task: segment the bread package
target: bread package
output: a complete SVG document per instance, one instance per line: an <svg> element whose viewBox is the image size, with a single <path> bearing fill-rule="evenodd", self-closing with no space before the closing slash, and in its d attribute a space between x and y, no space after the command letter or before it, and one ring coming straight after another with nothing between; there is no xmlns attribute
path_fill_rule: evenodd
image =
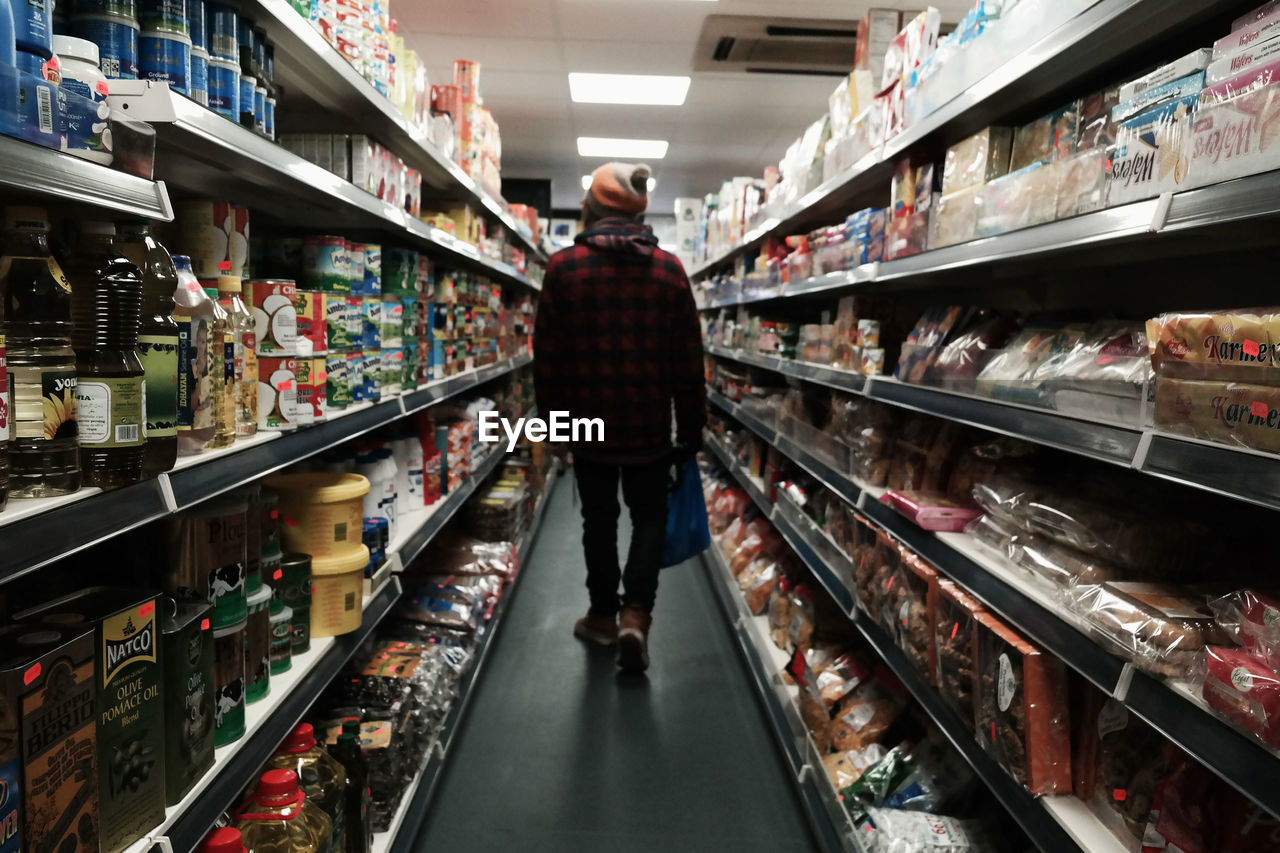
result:
<svg viewBox="0 0 1280 853"><path fill-rule="evenodd" d="M1266 386L1235 382L1185 380L1160 377L1156 382L1154 421L1157 428L1174 434L1280 454L1280 386Z"/></svg>
<svg viewBox="0 0 1280 853"><path fill-rule="evenodd" d="M936 578L934 586L934 602L933 625L935 653L935 681L942 696L967 724L975 724L973 695L975 666L973 641L974 621L977 614L985 611L978 602L950 580Z"/></svg>
<svg viewBox="0 0 1280 853"><path fill-rule="evenodd" d="M989 237L1052 221L1056 216L1058 185L1061 174L1056 164L1048 162L1034 162L1019 170L988 183L981 194L976 229L977 237Z"/></svg>
<svg viewBox="0 0 1280 853"><path fill-rule="evenodd" d="M1070 729L1065 667L1059 659L1045 654L989 613L981 612L974 616L975 680L975 718L977 739L982 748L1033 794L1068 793L1072 787Z"/></svg>
<svg viewBox="0 0 1280 853"><path fill-rule="evenodd" d="M1273 669L1280 671L1280 596L1254 589L1239 589L1208 603L1221 626L1246 653L1266 663Z"/></svg>
<svg viewBox="0 0 1280 853"><path fill-rule="evenodd" d="M1248 731L1270 746L1280 747L1280 677L1269 665L1238 648L1211 647L1205 650L1203 663L1202 694L1207 704L1220 714Z"/></svg>
<svg viewBox="0 0 1280 853"><path fill-rule="evenodd" d="M1088 622L1094 634L1105 642L1109 649L1134 663L1138 668L1155 675L1179 678L1192 677L1198 654L1207 646L1229 643L1228 635L1217 623L1202 597L1176 585L1138 582L1112 582L1094 585L1082 584L1071 590L1070 598L1077 613Z"/></svg>
<svg viewBox="0 0 1280 853"><path fill-rule="evenodd" d="M1263 308L1220 312L1180 312L1164 314L1147 321L1147 337L1154 369L1159 376L1183 379L1235 381L1269 385L1280 378L1280 362L1275 348L1280 347L1280 309Z"/></svg>

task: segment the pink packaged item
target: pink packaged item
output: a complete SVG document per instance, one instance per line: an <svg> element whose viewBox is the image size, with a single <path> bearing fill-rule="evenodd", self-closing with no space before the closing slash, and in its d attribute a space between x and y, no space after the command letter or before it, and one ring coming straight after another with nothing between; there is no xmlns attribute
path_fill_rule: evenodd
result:
<svg viewBox="0 0 1280 853"><path fill-rule="evenodd" d="M1199 102L1202 107L1224 102L1270 85L1280 79L1280 59L1268 62L1253 66L1238 74L1227 79L1206 87L1201 91Z"/></svg>
<svg viewBox="0 0 1280 853"><path fill-rule="evenodd" d="M889 490L880 498L881 502L891 507L923 529L944 532L962 532L967 524L982 514L978 509L960 504L940 493L907 490L901 491Z"/></svg>
<svg viewBox="0 0 1280 853"><path fill-rule="evenodd" d="M1254 43L1270 37L1280 30L1280 7L1271 11L1262 17L1237 29L1229 35L1219 39L1213 44L1213 55L1215 59L1247 48Z"/></svg>

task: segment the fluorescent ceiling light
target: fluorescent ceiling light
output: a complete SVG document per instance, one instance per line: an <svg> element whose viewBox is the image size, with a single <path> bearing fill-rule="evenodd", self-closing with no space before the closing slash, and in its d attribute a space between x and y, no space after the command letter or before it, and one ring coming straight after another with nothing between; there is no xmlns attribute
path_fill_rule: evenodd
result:
<svg viewBox="0 0 1280 853"><path fill-rule="evenodd" d="M579 103L680 106L684 104L691 81L689 76L675 76L581 73L573 72L568 75L572 101Z"/></svg>
<svg viewBox="0 0 1280 853"><path fill-rule="evenodd" d="M578 154L583 157L619 158L643 160L662 159L666 156L669 145L668 140L585 137L577 137Z"/></svg>
<svg viewBox="0 0 1280 853"><path fill-rule="evenodd" d="M583 191L585 192L589 191L592 184L593 176L592 174L587 174L582 176L581 180ZM647 183L647 188L648 192L654 192L657 183L656 178L650 177Z"/></svg>

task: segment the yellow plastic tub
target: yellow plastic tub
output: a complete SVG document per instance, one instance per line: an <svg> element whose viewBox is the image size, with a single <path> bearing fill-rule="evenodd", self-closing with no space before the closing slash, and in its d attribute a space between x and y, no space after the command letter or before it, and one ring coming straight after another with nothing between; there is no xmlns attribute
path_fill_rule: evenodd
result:
<svg viewBox="0 0 1280 853"><path fill-rule="evenodd" d="M347 547L337 554L323 557L312 554L312 592L310 618L311 636L317 638L336 636L355 631L362 623L363 588L364 570L370 559L368 548L361 544Z"/></svg>
<svg viewBox="0 0 1280 853"><path fill-rule="evenodd" d="M352 546L360 545L362 540L363 501L370 488L370 482L361 475L346 473L303 473L272 476L263 481L266 487L279 495L280 529L285 551L303 552L317 558L350 553Z"/></svg>

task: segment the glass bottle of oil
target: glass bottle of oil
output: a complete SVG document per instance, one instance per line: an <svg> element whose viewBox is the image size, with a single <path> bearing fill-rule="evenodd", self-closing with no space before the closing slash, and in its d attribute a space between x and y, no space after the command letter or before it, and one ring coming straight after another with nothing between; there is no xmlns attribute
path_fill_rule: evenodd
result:
<svg viewBox="0 0 1280 853"><path fill-rule="evenodd" d="M144 476L152 477L171 469L176 461L178 449L178 326L173 316L178 278L175 266L169 253L151 234L147 222L120 224L117 245L127 258L141 270L143 277L143 308L138 350L144 367L146 383L146 445L144 457Z"/></svg>
<svg viewBox="0 0 1280 853"><path fill-rule="evenodd" d="M327 853L330 849L331 823L326 813L300 788L298 777L291 769L273 769L263 773L257 789L241 807L234 819L248 853Z"/></svg>
<svg viewBox="0 0 1280 853"><path fill-rule="evenodd" d="M137 351L142 302L142 277L140 271L114 246L115 224L90 220L81 225L79 246L67 260L65 270L72 287L72 344L76 354L76 411L80 449L80 465L84 484L104 488L120 487L141 480L145 441L144 429L145 389L144 370Z"/></svg>
<svg viewBox="0 0 1280 853"><path fill-rule="evenodd" d="M175 305L174 318L178 326L178 451L181 456L199 454L213 440L216 430L213 385L215 376L222 370L221 351L214 348L213 325L216 319L215 304L206 293L194 274L190 256L174 254L173 258L178 278L178 285L174 292Z"/></svg>
<svg viewBox="0 0 1280 853"><path fill-rule="evenodd" d="M206 286L205 291L213 305L215 319L212 327L215 361L212 365L215 433L213 440L207 446L208 450L230 446L236 437L235 330L230 317L217 301L219 295L216 287Z"/></svg>
<svg viewBox="0 0 1280 853"><path fill-rule="evenodd" d="M7 345L8 385L0 387L0 398L6 395L11 487L13 497L46 497L75 492L81 485L75 399L76 379L76 357L71 345L71 286L49 248L48 235L50 228L45 209L34 207L10 207L5 209L5 233L0 258L0 330Z"/></svg>
<svg viewBox="0 0 1280 853"><path fill-rule="evenodd" d="M255 324L253 314L247 307L242 297L242 279L238 276L220 275L218 279L219 304L228 315L234 330L235 374L236 438L246 438L256 434L258 423L258 374Z"/></svg>

